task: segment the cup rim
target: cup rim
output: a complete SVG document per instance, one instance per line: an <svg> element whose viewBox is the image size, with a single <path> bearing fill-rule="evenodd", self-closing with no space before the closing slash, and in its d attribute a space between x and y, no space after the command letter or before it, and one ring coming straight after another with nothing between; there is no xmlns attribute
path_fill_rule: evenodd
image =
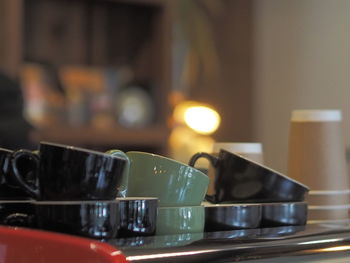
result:
<svg viewBox="0 0 350 263"><path fill-rule="evenodd" d="M119 204L119 201L117 200L78 200L60 201L46 200L44 201L34 201L32 202L36 205L81 205L90 204L97 205L102 203L103 204Z"/></svg>
<svg viewBox="0 0 350 263"><path fill-rule="evenodd" d="M310 210L314 210L312 211L319 210L349 210L350 208L350 204L343 204L339 205L309 205L308 208Z"/></svg>
<svg viewBox="0 0 350 263"><path fill-rule="evenodd" d="M208 203L210 204L205 203L207 204L202 204L205 208L209 208L216 207L216 208L223 207L234 207L238 208L245 207L261 207L261 203L229 203L219 204L221 203L216 204Z"/></svg>
<svg viewBox="0 0 350 263"><path fill-rule="evenodd" d="M189 165L174 159L160 155L152 153L139 151L130 151L126 152L127 156L129 153L133 154L137 154L149 156L156 157L162 159L164 159L168 161L176 163L176 164L188 167L197 171L202 175L208 178L208 176L198 169Z"/></svg>
<svg viewBox="0 0 350 263"><path fill-rule="evenodd" d="M5 153L10 154L14 152L12 150L0 147L0 153Z"/></svg>
<svg viewBox="0 0 350 263"><path fill-rule="evenodd" d="M293 110L291 114L291 121L294 122L322 122L329 121L334 122L343 120L342 119L342 111L339 109L300 109L296 110Z"/></svg>
<svg viewBox="0 0 350 263"><path fill-rule="evenodd" d="M279 176L283 177L283 178L291 181L296 184L301 186L307 190L308 192L310 189L310 188L304 184L300 182L295 180L296 179L291 178L286 175L282 174L282 173L275 170L263 164L259 163L254 160L249 159L237 153L235 153L222 149L220 149L219 156L221 152L225 152L229 154L233 155L246 161L247 162L252 163L257 166L269 171L270 171Z"/></svg>
<svg viewBox="0 0 350 263"><path fill-rule="evenodd" d="M288 206L297 205L308 206L308 203L305 201L294 201L296 202L290 201L292 202L272 202L264 203L260 203L262 207L267 206Z"/></svg>
<svg viewBox="0 0 350 263"><path fill-rule="evenodd" d="M36 201L34 200L11 200L3 199L5 200L0 200L0 205L3 204L19 203L26 204L30 204Z"/></svg>
<svg viewBox="0 0 350 263"><path fill-rule="evenodd" d="M213 152L215 153L219 151L221 150L219 149L224 149L231 152L243 153L252 154L262 154L262 147L263 147L261 142L215 142L213 146Z"/></svg>
<svg viewBox="0 0 350 263"><path fill-rule="evenodd" d="M343 189L341 190L310 190L309 193L310 196L317 196L334 195L346 195L350 194L350 189Z"/></svg>
<svg viewBox="0 0 350 263"><path fill-rule="evenodd" d="M334 225L334 227L339 227L339 224L342 223L350 223L350 218L344 218L342 219L328 219L312 220L307 220L307 224L327 224Z"/></svg>
<svg viewBox="0 0 350 263"><path fill-rule="evenodd" d="M120 156L118 156L107 154L106 153L97 151L75 146L56 143L46 141L42 141L39 143L39 147L42 145L51 146L61 148L68 150L81 152L93 154L105 157L114 159L125 160L125 159Z"/></svg>
<svg viewBox="0 0 350 263"><path fill-rule="evenodd" d="M162 210L165 209L169 210L188 209L204 209L204 206L202 205L196 205L192 206L161 206L156 209Z"/></svg>
<svg viewBox="0 0 350 263"><path fill-rule="evenodd" d="M117 197L116 200L121 202L126 201L151 201L155 200L157 201L160 199L156 197Z"/></svg>

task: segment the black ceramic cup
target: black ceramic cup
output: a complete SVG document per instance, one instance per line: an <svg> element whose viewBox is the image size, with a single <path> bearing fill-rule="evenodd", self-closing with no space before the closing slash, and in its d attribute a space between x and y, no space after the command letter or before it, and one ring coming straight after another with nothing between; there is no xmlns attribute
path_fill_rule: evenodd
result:
<svg viewBox="0 0 350 263"><path fill-rule="evenodd" d="M267 227L290 226L300 226L305 225L307 221L307 217L308 207L306 202L289 202L285 203L268 203L262 204L262 215L261 226L262 228Z"/></svg>
<svg viewBox="0 0 350 263"><path fill-rule="evenodd" d="M140 236L150 236L155 234L156 228L157 211L158 203L158 199L149 197L129 197L125 198L116 198L119 202L120 216L120 224L117 235L118 238L122 238Z"/></svg>
<svg viewBox="0 0 350 263"><path fill-rule="evenodd" d="M0 200L0 225L15 226L34 228L36 226L35 219L35 210L32 201L26 200Z"/></svg>
<svg viewBox="0 0 350 263"><path fill-rule="evenodd" d="M214 204L204 203L205 211L205 232L224 231L234 230L241 229L246 229L257 228L260 226L262 214L262 209L260 204Z"/></svg>
<svg viewBox="0 0 350 263"><path fill-rule="evenodd" d="M109 201L39 201L35 203L37 223L39 229L46 230L97 239L108 239L113 238L116 236L119 226L120 219L119 216L119 202L114 200Z"/></svg>
<svg viewBox="0 0 350 263"><path fill-rule="evenodd" d="M41 142L39 150L39 156L29 151L23 150L14 152L11 157L11 161L14 173L14 177L19 185L37 200L55 200L59 201L68 200L112 200L117 197L122 183L123 173L127 161L120 157L75 147L45 142ZM36 165L35 171L38 182L38 186L32 185L27 182L21 169L21 163L31 157Z"/></svg>
<svg viewBox="0 0 350 263"><path fill-rule="evenodd" d="M308 187L280 173L246 158L240 155L223 150L220 150L219 155L215 156L207 153L198 153L192 156L189 162L189 166L194 166L196 162L199 158L207 158L215 169L215 181L214 186L215 190L215 194L206 196L207 200L214 203L224 203L222 202L237 203L276 202L303 201L309 190Z"/></svg>
<svg viewBox="0 0 350 263"><path fill-rule="evenodd" d="M13 174L13 170L11 164L11 156L13 153L13 151L4 148L0 148L0 200L23 200L32 198L27 192L20 187L15 179ZM29 159L24 159L18 166L22 172L25 179L29 184L33 184L33 170L33 162Z"/></svg>

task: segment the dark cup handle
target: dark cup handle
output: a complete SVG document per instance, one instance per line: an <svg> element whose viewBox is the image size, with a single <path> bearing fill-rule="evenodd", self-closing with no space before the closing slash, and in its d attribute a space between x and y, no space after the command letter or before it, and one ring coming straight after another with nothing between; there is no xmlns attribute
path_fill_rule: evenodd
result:
<svg viewBox="0 0 350 263"><path fill-rule="evenodd" d="M195 166L196 161L200 158L204 158L208 160L215 169L217 168L219 160L217 157L207 153L203 152L199 152L199 153L194 154L191 158L189 162L189 165L193 167ZM205 199L210 202L215 202L215 194L213 195L209 195L207 193Z"/></svg>
<svg viewBox="0 0 350 263"><path fill-rule="evenodd" d="M39 190L38 186L34 187L28 184L24 178L25 175L21 173L21 170L19 169L18 162L21 158L25 158L34 163L35 167L33 171L29 172L33 172L35 177L39 176L38 175L39 160L39 156L37 154L27 150L19 150L14 152L13 151L11 158L11 165L13 170L13 174L14 178L18 185L20 187L31 195L33 198L38 199L39 195ZM37 182L37 177L36 180Z"/></svg>

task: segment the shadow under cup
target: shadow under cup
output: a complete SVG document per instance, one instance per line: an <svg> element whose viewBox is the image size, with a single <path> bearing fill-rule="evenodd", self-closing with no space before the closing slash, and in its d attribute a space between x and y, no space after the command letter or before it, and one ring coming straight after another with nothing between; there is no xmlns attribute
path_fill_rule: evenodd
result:
<svg viewBox="0 0 350 263"><path fill-rule="evenodd" d="M39 155L25 150L21 150L13 153L11 161L14 172L14 177L20 187L30 193L32 197L38 200L112 200L119 196L123 196L122 193L126 187L123 183L124 171L127 161L119 157L75 147L57 144L42 142L40 145ZM25 174L21 169L21 161L31 159L35 166L35 173L39 186L32 185L28 183L25 178Z"/></svg>
<svg viewBox="0 0 350 263"><path fill-rule="evenodd" d="M189 160L189 165L194 166L196 162L199 158L207 158L215 169L215 194L211 196L207 195L206 199L211 202L217 203L232 202L243 202L247 203L264 202L278 202L303 201L309 190L308 187L271 169L247 159L242 156L221 149L218 156L206 153L197 153Z"/></svg>

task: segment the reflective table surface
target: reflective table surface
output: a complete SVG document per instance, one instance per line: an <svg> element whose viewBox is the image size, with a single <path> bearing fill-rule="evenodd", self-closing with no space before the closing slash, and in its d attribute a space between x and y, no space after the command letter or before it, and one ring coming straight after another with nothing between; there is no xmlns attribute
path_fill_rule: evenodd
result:
<svg viewBox="0 0 350 263"><path fill-rule="evenodd" d="M295 226L241 230L218 232L129 238L102 241L46 231L14 227L0 227L0 263L32 263L36 262L45 263L74 263L78 262L87 263L127 263L134 262L141 263L202 262L213 262L290 263L294 262L323 263L350 263L350 225L307 225L305 226Z"/></svg>
<svg viewBox="0 0 350 263"><path fill-rule="evenodd" d="M324 260L328 257L332 259L343 255L345 258L345 262L350 262L350 225L335 225L330 224L324 225L289 226L283 227L267 228L192 234L186 234L167 236L159 236L109 240L107 243L119 249L125 255L127 260L133 262L182 262L239 262L243 261L262 262L279 262L280 258L289 259L284 262L299 262L303 257L314 255ZM307 262L304 257L302 262ZM309 261L312 262L322 262L320 261ZM298 260L292 261L293 258Z"/></svg>

